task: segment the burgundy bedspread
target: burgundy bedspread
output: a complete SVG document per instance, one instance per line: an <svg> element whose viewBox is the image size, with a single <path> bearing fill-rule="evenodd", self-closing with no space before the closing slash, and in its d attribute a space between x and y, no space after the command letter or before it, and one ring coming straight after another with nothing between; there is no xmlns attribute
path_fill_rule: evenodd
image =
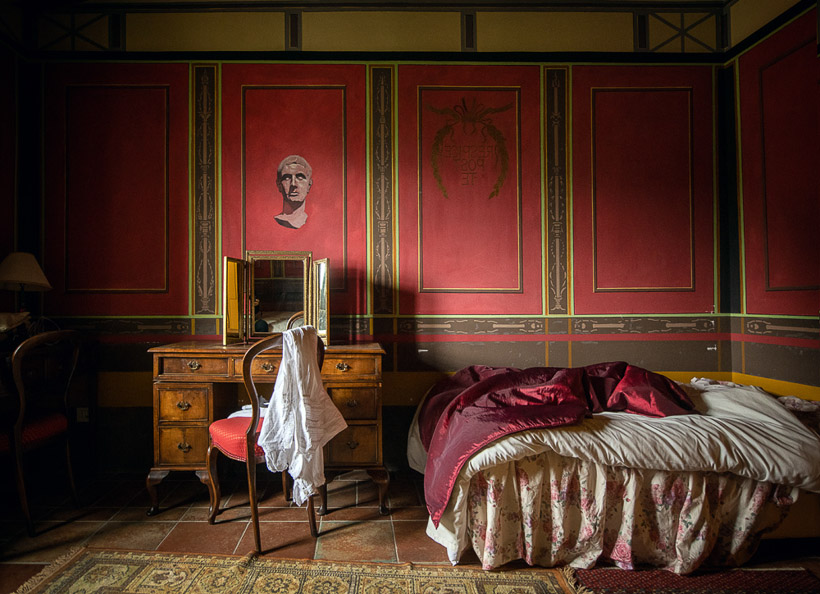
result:
<svg viewBox="0 0 820 594"><path fill-rule="evenodd" d="M436 527L447 504L456 478L464 463L481 448L500 437L525 430L575 424L594 412L609 411L624 411L648 416L661 417L694 412L692 402L678 385L664 376L621 362L610 362L575 368L540 367L523 369L477 366L467 367L435 385L426 398L419 413L419 427L421 440L428 454L425 476L425 497L429 513Z"/></svg>

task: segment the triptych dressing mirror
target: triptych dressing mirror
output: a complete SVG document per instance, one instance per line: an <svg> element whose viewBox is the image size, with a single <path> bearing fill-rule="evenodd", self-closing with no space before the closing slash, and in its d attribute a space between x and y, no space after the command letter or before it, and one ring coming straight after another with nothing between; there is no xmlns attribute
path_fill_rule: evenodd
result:
<svg viewBox="0 0 820 594"><path fill-rule="evenodd" d="M303 325L311 325L315 327L319 336L328 344L329 299L329 259L312 260L312 252L264 251L247 251L244 259L224 257L223 266L223 344L256 340L276 332Z"/></svg>

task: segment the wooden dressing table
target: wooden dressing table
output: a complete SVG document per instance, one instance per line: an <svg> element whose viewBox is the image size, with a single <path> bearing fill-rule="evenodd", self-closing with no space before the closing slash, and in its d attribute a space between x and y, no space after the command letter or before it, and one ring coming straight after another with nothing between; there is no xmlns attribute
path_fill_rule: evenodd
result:
<svg viewBox="0 0 820 594"><path fill-rule="evenodd" d="M153 405L154 463L145 482L151 499L150 516L159 512L157 485L173 470L193 470L202 482L207 484L206 454L209 440L208 427L214 420L225 417L239 408L237 384L242 384L242 359L249 345L240 343L224 345L220 342L202 341L188 341L148 349L153 357ZM349 427L337 435L324 447L325 471L365 469L378 487L380 514L387 514L386 497L390 477L383 463L382 442L382 414L381 399L383 350L376 342L350 345L331 345L326 348L322 372L322 379L326 390L347 421ZM281 350L273 350L258 357L254 364L254 380L259 383L274 383L281 358ZM323 488L319 514L326 513L326 494Z"/></svg>

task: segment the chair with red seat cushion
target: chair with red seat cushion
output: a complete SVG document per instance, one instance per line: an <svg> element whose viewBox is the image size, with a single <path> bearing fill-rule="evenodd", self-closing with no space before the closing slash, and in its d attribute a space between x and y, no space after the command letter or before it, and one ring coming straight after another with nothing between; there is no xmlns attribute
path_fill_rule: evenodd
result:
<svg viewBox="0 0 820 594"><path fill-rule="evenodd" d="M73 501L76 506L78 501L71 459L69 434L71 426L68 410L69 390L79 357L81 341L79 333L72 330L60 330L41 333L22 342L13 353L11 364L17 399L11 415L5 415L8 421L0 426L0 455L9 454L14 464L18 494L28 533L33 537L36 533L28 502L23 461L23 454L56 443L64 443L68 478Z"/></svg>
<svg viewBox="0 0 820 594"><path fill-rule="evenodd" d="M254 532L256 553L261 553L261 543L256 492L256 466L265 462L265 452L257 443L263 420L260 414L259 396L252 372L254 359L265 351L282 347L282 333L276 333L257 342L248 349L242 362L243 380L251 403L251 416L238 416L214 421L209 427L209 445L207 453L208 482L210 495L209 523L213 525L219 510L221 495L218 476L218 457L219 451L228 458L245 463L248 485L249 501ZM307 510L310 532L315 538L318 534L312 495L307 501ZM324 359L324 343L317 335L317 362L320 370Z"/></svg>

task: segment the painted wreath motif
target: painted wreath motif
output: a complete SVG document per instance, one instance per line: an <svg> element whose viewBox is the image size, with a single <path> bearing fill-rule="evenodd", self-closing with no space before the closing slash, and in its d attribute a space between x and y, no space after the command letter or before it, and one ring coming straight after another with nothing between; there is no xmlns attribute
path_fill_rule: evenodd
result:
<svg viewBox="0 0 820 594"><path fill-rule="evenodd" d="M456 125L461 124L463 133L471 135L479 129L484 140L489 136L495 143L497 158L500 162L500 171L488 199L492 198L498 194L507 176L509 161L505 136L493 124L490 114L503 112L511 108L513 103L500 107L486 107L473 98L469 107L464 97L460 103L451 108L437 108L429 104L427 109L446 117L445 125L437 131L433 142L431 156L431 165L435 179L445 198L449 196L442 180L440 165L444 140L448 138L453 139Z"/></svg>

